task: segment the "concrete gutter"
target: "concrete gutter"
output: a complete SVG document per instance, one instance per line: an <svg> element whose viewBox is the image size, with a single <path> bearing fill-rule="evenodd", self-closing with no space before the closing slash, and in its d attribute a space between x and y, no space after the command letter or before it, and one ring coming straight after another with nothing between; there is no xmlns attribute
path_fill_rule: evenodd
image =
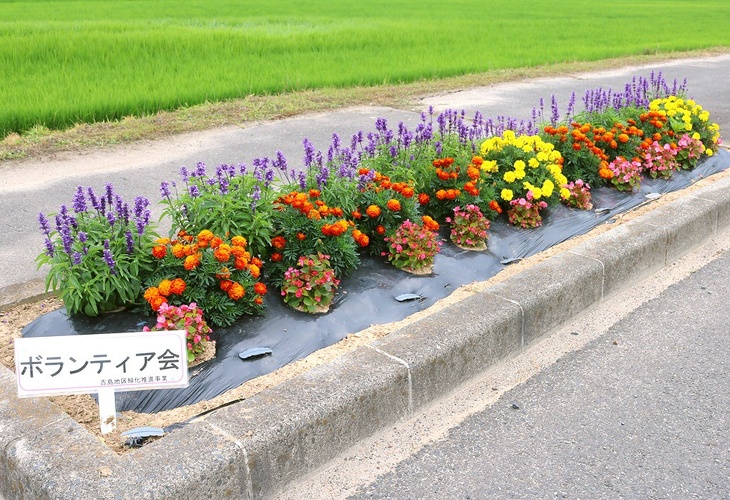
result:
<svg viewBox="0 0 730 500"><path fill-rule="evenodd" d="M46 399L17 399L14 374L0 367L0 493L7 498L270 498L290 482L312 471L360 440L406 416L529 345L567 321L656 272L730 227L730 178L725 178L538 264L509 279L393 333L382 340L356 350L242 402L221 409L138 450L120 457Z"/></svg>

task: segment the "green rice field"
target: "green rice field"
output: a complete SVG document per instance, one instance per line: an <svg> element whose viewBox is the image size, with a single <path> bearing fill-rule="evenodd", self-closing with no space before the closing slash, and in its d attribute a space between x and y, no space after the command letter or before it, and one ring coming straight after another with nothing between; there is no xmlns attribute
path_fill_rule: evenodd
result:
<svg viewBox="0 0 730 500"><path fill-rule="evenodd" d="M490 0L344 0L332 1L250 0L154 0L0 1L0 138L41 125L57 130L77 123L111 120L207 102L315 88L387 84L571 61L590 61L623 56L730 46L730 0L615 0L611 2L524 0L513 2Z"/></svg>

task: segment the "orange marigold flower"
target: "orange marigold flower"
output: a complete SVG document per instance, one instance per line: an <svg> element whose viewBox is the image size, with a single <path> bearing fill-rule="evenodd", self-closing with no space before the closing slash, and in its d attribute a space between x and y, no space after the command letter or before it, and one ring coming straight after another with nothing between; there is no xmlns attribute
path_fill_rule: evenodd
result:
<svg viewBox="0 0 730 500"><path fill-rule="evenodd" d="M279 262L281 261L283 257L281 253L275 252L271 254L271 261L274 262Z"/></svg>
<svg viewBox="0 0 730 500"><path fill-rule="evenodd" d="M319 220L321 219L321 215L319 211L315 209L311 209L307 214L307 217L311 220Z"/></svg>
<svg viewBox="0 0 730 500"><path fill-rule="evenodd" d="M628 142L629 141L629 137L627 134L623 133L619 135L619 142L624 143Z"/></svg>
<svg viewBox="0 0 730 500"><path fill-rule="evenodd" d="M152 254L156 259L160 259L164 258L167 254L167 247L165 246L154 246L152 250Z"/></svg>
<svg viewBox="0 0 730 500"><path fill-rule="evenodd" d="M441 189L436 192L436 197L438 200L442 200L446 198L446 191L442 189Z"/></svg>
<svg viewBox="0 0 730 500"><path fill-rule="evenodd" d="M207 244L213 239L214 235L210 230L205 229L200 232L197 237L198 241Z"/></svg>
<svg viewBox="0 0 730 500"><path fill-rule="evenodd" d="M475 156L471 159L471 163L478 167L482 165L484 160L483 159L483 158L479 156Z"/></svg>
<svg viewBox="0 0 730 500"><path fill-rule="evenodd" d="M249 260L244 258L236 258L234 261L234 267L239 270L243 270L247 268L249 264Z"/></svg>
<svg viewBox="0 0 730 500"><path fill-rule="evenodd" d="M498 213L502 213L502 210L499 204L496 200L491 200L489 203L489 208L492 210L497 212Z"/></svg>
<svg viewBox="0 0 730 500"><path fill-rule="evenodd" d="M306 234L302 232L298 232L296 236L299 241L304 241L302 240L306 239Z"/></svg>
<svg viewBox="0 0 730 500"><path fill-rule="evenodd" d="M163 279L158 285L159 294L166 297L170 295L171 291L172 281L168 279Z"/></svg>
<svg viewBox="0 0 730 500"><path fill-rule="evenodd" d="M200 253L196 253L186 257L183 266L185 270L189 271L197 267L200 263Z"/></svg>
<svg viewBox="0 0 730 500"><path fill-rule="evenodd" d="M152 299L160 295L159 291L157 287L150 287L145 290L145 291L143 296L145 300L151 303Z"/></svg>
<svg viewBox="0 0 730 500"><path fill-rule="evenodd" d="M361 234L357 240L356 241L360 247L364 247L363 248L368 246L370 241L368 236L365 234Z"/></svg>
<svg viewBox="0 0 730 500"><path fill-rule="evenodd" d="M401 205L399 201L395 199L390 199L387 203L387 208L392 211L400 211L401 207Z"/></svg>
<svg viewBox="0 0 730 500"><path fill-rule="evenodd" d="M243 286L237 282L233 282L228 291L227 290L228 295L231 299L235 301L241 299L245 294L245 290Z"/></svg>
<svg viewBox="0 0 730 500"><path fill-rule="evenodd" d="M257 279L260 277L260 269L257 265L253 264L250 264L248 268L249 272L252 276L253 277Z"/></svg>
<svg viewBox="0 0 730 500"><path fill-rule="evenodd" d="M229 261L231 257L231 252L225 249L219 247L219 248L214 251L214 255L215 259L219 262L224 263Z"/></svg>
<svg viewBox="0 0 730 500"><path fill-rule="evenodd" d="M376 232L381 235L385 233L385 227L382 225L378 225L376 229Z"/></svg>
<svg viewBox="0 0 730 500"><path fill-rule="evenodd" d="M175 243L177 244L173 245L171 250L173 255L177 258L181 258L185 256L186 256L186 250L185 246L179 243Z"/></svg>
<svg viewBox="0 0 730 500"><path fill-rule="evenodd" d="M608 168L603 168L599 169L599 176L604 179L608 180L612 179L614 175L612 171Z"/></svg>
<svg viewBox="0 0 730 500"><path fill-rule="evenodd" d="M358 210L356 210L352 212L352 217L357 220L361 219L362 215Z"/></svg>
<svg viewBox="0 0 730 500"><path fill-rule="evenodd" d="M319 190L315 189L310 189L309 192L309 197L315 199L313 198L318 198L321 194L321 192Z"/></svg>
<svg viewBox="0 0 730 500"><path fill-rule="evenodd" d="M170 239L166 237L160 237L162 238L158 238L154 241L159 245L166 245L170 243L171 243Z"/></svg>
<svg viewBox="0 0 730 500"><path fill-rule="evenodd" d="M209 246L214 249L218 248L222 243L223 245L223 240L219 237L216 236L210 241Z"/></svg>
<svg viewBox="0 0 730 500"><path fill-rule="evenodd" d="M438 231L440 227L440 225L431 217L427 215L422 216L422 221L424 228L430 231Z"/></svg>
<svg viewBox="0 0 730 500"><path fill-rule="evenodd" d="M471 166L467 168L467 175L470 179L474 180L479 179L480 175L480 171L478 168L472 167Z"/></svg>
<svg viewBox="0 0 730 500"><path fill-rule="evenodd" d="M245 237L238 235L234 236L231 240L231 244L235 246L247 247L247 241Z"/></svg>
<svg viewBox="0 0 730 500"><path fill-rule="evenodd" d="M172 281L170 290L172 294L180 295L185 292L186 286L186 282L181 278L176 278L172 280Z"/></svg>
<svg viewBox="0 0 730 500"><path fill-rule="evenodd" d="M381 208L376 205L369 205L366 210L366 214L371 218L375 218L381 215Z"/></svg>
<svg viewBox="0 0 730 500"><path fill-rule="evenodd" d="M430 196L428 194L424 193L419 193L418 197L418 201L420 205L426 205L428 204L430 200Z"/></svg>
<svg viewBox="0 0 730 500"><path fill-rule="evenodd" d="M155 296L157 297L151 298L153 299L149 302L151 307L154 311L158 311L160 309L161 305L167 302L167 300L164 296L160 295Z"/></svg>
<svg viewBox="0 0 730 500"><path fill-rule="evenodd" d="M226 279L222 280L221 280L219 285L221 289L225 292L228 292L234 283L233 281Z"/></svg>
<svg viewBox="0 0 730 500"><path fill-rule="evenodd" d="M278 250L283 250L286 245L286 239L282 236L275 236L271 241L272 246Z"/></svg>
<svg viewBox="0 0 730 500"><path fill-rule="evenodd" d="M265 295L267 292L267 287L264 283L258 282L254 284L254 292L260 295Z"/></svg>
<svg viewBox="0 0 730 500"><path fill-rule="evenodd" d="M262 297L259 296L254 299L254 303L258 305L262 305L263 304L263 300Z"/></svg>

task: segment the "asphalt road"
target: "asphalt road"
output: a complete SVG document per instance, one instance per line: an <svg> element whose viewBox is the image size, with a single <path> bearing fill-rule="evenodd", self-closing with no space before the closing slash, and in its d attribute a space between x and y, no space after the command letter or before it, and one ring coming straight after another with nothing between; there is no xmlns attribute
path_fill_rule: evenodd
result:
<svg viewBox="0 0 730 500"><path fill-rule="evenodd" d="M730 252L724 251L721 256L621 319L602 336L504 394L497 403L468 417L443 439L418 451L370 485L363 486L349 498L446 499L530 498L649 499L730 498L730 310L726 302L730 291Z"/></svg>
<svg viewBox="0 0 730 500"><path fill-rule="evenodd" d="M514 82L433 97L422 100L422 109L416 112L384 108L367 107L293 118L244 128L232 127L139 143L101 151L62 154L39 161L15 161L0 163L0 307L20 297L40 293L45 270L37 271L33 258L43 250L43 239L36 222L37 212L56 212L61 204L69 204L77 185L90 186L100 190L109 181L128 201L139 195L147 196L155 205L160 200L159 189L161 181L177 179L180 166L193 167L199 160L212 167L222 163L251 163L255 157L272 156L280 149L286 156L291 166L301 165L303 156L302 139L309 138L317 148L326 150L334 132L346 139L359 130L371 131L377 117L384 117L393 125L400 121L415 124L422 111L433 105L437 111L449 108L466 109L470 115L477 109L486 117L510 116L525 120L543 97L548 116L551 95L555 94L562 109L566 109L571 91L580 97L587 90L599 87L621 89L631 78L661 71L667 80L688 78L689 94L711 112L711 119L721 125L721 131L730 129L730 100L728 95L727 76L730 72L730 54L711 58L675 61L639 67Z"/></svg>

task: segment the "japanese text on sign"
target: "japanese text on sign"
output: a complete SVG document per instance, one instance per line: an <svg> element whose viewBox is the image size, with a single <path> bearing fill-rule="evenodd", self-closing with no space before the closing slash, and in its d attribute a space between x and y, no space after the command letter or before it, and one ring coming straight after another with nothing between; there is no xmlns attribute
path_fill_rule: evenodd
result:
<svg viewBox="0 0 730 500"><path fill-rule="evenodd" d="M101 389L112 389L119 391L184 387L188 386L186 335L184 331L166 331L162 332L142 332L115 334L63 336L36 338L21 338L15 340L15 360L19 397L29 397L62 394L93 393Z"/></svg>

